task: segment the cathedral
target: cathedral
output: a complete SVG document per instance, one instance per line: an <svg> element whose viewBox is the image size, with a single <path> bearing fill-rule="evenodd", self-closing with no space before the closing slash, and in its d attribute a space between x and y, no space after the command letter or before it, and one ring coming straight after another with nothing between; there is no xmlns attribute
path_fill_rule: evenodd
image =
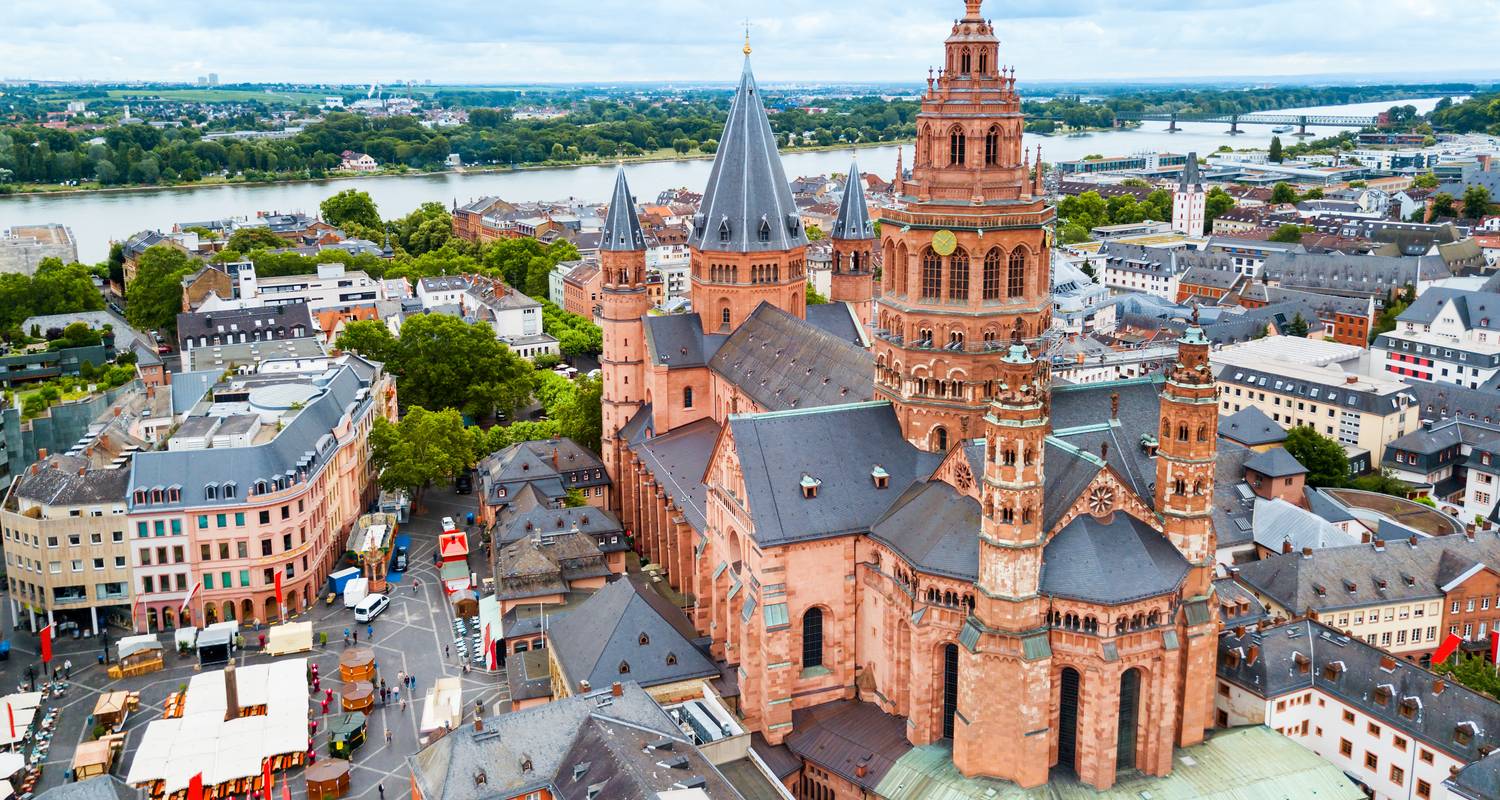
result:
<svg viewBox="0 0 1500 800"><path fill-rule="evenodd" d="M958 773L1036 787L1060 770L1102 790L1127 770L1160 777L1173 770L1173 749L1199 743L1212 723L1217 614L1212 585L1215 539L1210 504L1215 476L1217 407L1206 339L1195 324L1179 339L1177 364L1160 376L1084 386L1053 384L1043 353L1050 323L1049 264L1054 210L1042 195L1040 155L1023 154L1021 100L980 0L968 0L922 97L911 169L898 169L893 200L870 218L855 165L832 231L832 303L805 303L807 241L750 64L749 49L699 212L690 224L692 314L649 316L644 240L623 173L618 176L601 243L605 461L618 496L612 498L643 557L661 565L731 684L744 722L772 745L787 744L804 760L804 780L832 774L857 784L870 765L837 763L795 744L833 708L856 706L895 724L902 746L941 748ZM846 796L842 785L803 796Z"/></svg>

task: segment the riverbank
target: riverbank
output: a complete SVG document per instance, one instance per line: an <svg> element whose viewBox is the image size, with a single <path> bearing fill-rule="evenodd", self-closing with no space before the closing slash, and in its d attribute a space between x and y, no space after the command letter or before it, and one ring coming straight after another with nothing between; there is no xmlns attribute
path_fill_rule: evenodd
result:
<svg viewBox="0 0 1500 800"><path fill-rule="evenodd" d="M595 159L564 162L549 161L516 165L482 165L439 170L418 170L406 169L371 172L342 172L319 177L302 177L267 180L238 180L215 177L188 183L156 185L54 187L33 184L23 191L0 191L0 198L51 197L112 194L165 192L228 187L263 187L383 178L485 175L608 166L618 163L633 164L712 160L716 154L697 152L682 155L671 149L663 149L652 153L638 156L623 156L617 159ZM900 146L914 143L913 138L880 142L869 142L854 144L820 145L780 148L783 154L828 152Z"/></svg>

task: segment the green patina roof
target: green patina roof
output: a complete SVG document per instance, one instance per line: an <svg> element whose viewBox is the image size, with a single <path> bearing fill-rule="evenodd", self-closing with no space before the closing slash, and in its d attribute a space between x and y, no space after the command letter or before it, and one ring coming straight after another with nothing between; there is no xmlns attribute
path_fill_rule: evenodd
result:
<svg viewBox="0 0 1500 800"><path fill-rule="evenodd" d="M1005 781L964 778L952 764L950 748L941 744L912 748L893 765L876 788L877 796L893 800L1134 800L1363 800L1364 794L1346 778L1340 769L1299 744L1261 725L1216 732L1205 743L1175 751L1172 775L1160 779L1131 772L1110 789L1102 792L1072 780L1055 779L1043 786L1027 790Z"/></svg>

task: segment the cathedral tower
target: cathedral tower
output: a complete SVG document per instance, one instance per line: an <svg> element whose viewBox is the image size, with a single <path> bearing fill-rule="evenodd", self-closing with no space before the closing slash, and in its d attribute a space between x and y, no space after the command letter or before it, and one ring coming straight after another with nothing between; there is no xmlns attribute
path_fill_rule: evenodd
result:
<svg viewBox="0 0 1500 800"><path fill-rule="evenodd" d="M846 187L830 237L832 248L832 274L830 278L830 301L851 303L861 325L870 325L872 311L874 234L865 199L863 178L856 163L852 163L847 178Z"/></svg>
<svg viewBox="0 0 1500 800"><path fill-rule="evenodd" d="M618 430L642 407L645 390L645 344L642 318L648 313L651 303L646 286L645 239L622 166L618 171L600 241L603 349L601 359L603 380L602 435L603 460L612 478L623 475L620 460L627 450L617 437ZM617 494L611 498L611 508L620 508ZM611 492L618 493L620 486L612 481Z"/></svg>
<svg viewBox="0 0 1500 800"><path fill-rule="evenodd" d="M727 333L737 328L763 300L799 317L805 317L805 265L807 238L780 160L775 139L751 69L748 43L743 71L716 154L714 165L688 240L691 262L692 303L706 333Z"/></svg>
<svg viewBox="0 0 1500 800"><path fill-rule="evenodd" d="M954 729L953 761L963 775L1001 777L1029 788L1046 782L1050 760L1050 737L1035 735L1049 726L1051 689L1046 604L1039 592L1046 532L1043 525L1045 439L1049 431L1049 368L1036 360L1016 332L1006 354L999 360L996 393L982 427L986 439L976 604L961 639L957 722ZM1006 702L995 702L995 689L1004 685Z"/></svg>
<svg viewBox="0 0 1500 800"><path fill-rule="evenodd" d="M998 41L991 23L980 15L981 0L967 0L965 17L956 23L945 45L944 66L929 80L917 120L917 147L910 178L901 181L893 204L881 210L882 295L875 313L876 397L893 401L908 440L928 450L945 450L961 439L976 436L999 375L994 362L1017 332L1034 352L1050 323L1049 229L1056 211L1045 203L1022 155L1023 119L1013 71L999 67Z"/></svg>
<svg viewBox="0 0 1500 800"><path fill-rule="evenodd" d="M1173 230L1186 236L1199 237L1205 234L1206 205L1206 195L1199 173L1196 152L1189 152L1178 186L1173 195Z"/></svg>

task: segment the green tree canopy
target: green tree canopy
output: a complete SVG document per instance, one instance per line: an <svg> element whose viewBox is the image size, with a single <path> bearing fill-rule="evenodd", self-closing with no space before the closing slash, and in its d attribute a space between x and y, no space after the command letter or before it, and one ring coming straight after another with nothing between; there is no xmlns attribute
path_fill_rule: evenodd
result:
<svg viewBox="0 0 1500 800"><path fill-rule="evenodd" d="M380 485L386 490L407 490L416 501L423 490L435 482L450 480L475 461L474 440L466 430L461 416L454 408L434 412L418 406L409 408L398 424L392 424L383 417L376 417L370 436L372 464L380 471Z"/></svg>
<svg viewBox="0 0 1500 800"><path fill-rule="evenodd" d="M1273 204L1291 204L1297 202L1297 193L1295 188L1289 184L1284 182L1278 182L1273 187L1270 202Z"/></svg>
<svg viewBox="0 0 1500 800"><path fill-rule="evenodd" d="M1478 221L1491 213L1493 206L1491 193L1487 187L1480 185L1472 185L1467 187L1463 195L1464 217Z"/></svg>
<svg viewBox="0 0 1500 800"><path fill-rule="evenodd" d="M127 288L126 318L135 327L141 330L175 331L176 315L181 312L182 299L181 279L195 270L201 263L176 248L163 243L148 248L137 261L136 275Z"/></svg>
<svg viewBox="0 0 1500 800"><path fill-rule="evenodd" d="M1308 335L1309 329L1309 324L1299 311L1284 327L1281 333L1285 336L1297 338L1304 338Z"/></svg>
<svg viewBox="0 0 1500 800"><path fill-rule="evenodd" d="M382 223L376 205L368 193L353 189L346 189L323 201L320 206L322 219L332 225L343 226L352 223L373 230L379 230Z"/></svg>
<svg viewBox="0 0 1500 800"><path fill-rule="evenodd" d="M1306 484L1317 487L1342 487L1348 479L1348 460L1343 448L1334 440L1324 436L1309 426L1298 426L1289 430L1283 447L1307 469Z"/></svg>
<svg viewBox="0 0 1500 800"><path fill-rule="evenodd" d="M1280 224L1277 229L1269 238L1270 241L1282 243L1300 243L1306 230L1303 226L1292 223Z"/></svg>
<svg viewBox="0 0 1500 800"><path fill-rule="evenodd" d="M1268 160L1277 163L1281 163L1284 159L1283 146L1279 136L1273 136L1269 147Z"/></svg>
<svg viewBox="0 0 1500 800"><path fill-rule="evenodd" d="M248 253L257 249L280 249L289 247L289 242L278 237L266 227L255 226L238 228L230 236L224 249L235 251L239 253Z"/></svg>

